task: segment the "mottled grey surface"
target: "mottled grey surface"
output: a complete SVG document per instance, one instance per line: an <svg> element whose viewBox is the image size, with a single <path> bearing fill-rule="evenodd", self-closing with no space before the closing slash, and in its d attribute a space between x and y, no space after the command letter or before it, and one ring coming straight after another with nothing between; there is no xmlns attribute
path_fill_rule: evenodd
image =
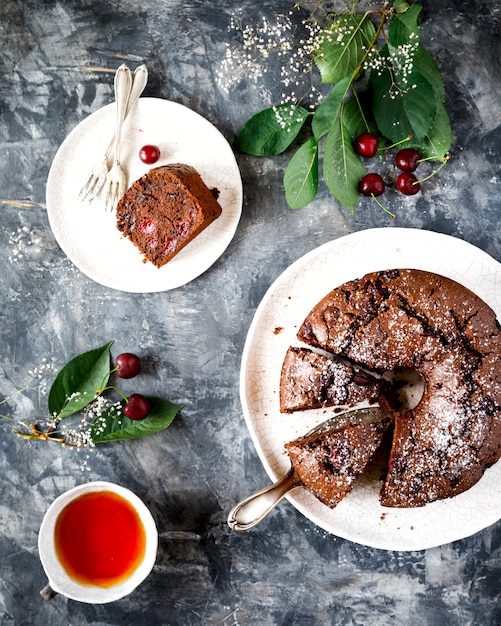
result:
<svg viewBox="0 0 501 626"><path fill-rule="evenodd" d="M286 158L260 159L237 154L246 194L241 222L229 248L208 272L179 290L149 295L120 293L95 284L74 267L60 249L51 232L46 214L45 187L50 164L61 141L84 117L113 100L111 71L125 59L133 66L144 61L151 72L146 95L168 98L189 106L215 124L231 142L247 117L281 98L275 75L268 75L265 83L243 82L227 95L214 80L232 36L225 27L238 6L250 20L282 11L292 3L239 0L2 0L0 7L0 263L0 394L10 396L46 358L58 368L74 355L114 339L114 351L135 350L147 359L141 389L186 406L169 429L151 438L103 447L86 454L43 443L29 443L12 435L9 421L0 420L0 625L220 624L225 625L411 624L492 626L500 624L501 523L454 544L419 552L387 552L350 543L319 530L285 501L251 533L232 534L225 521L232 504L268 482L242 418L238 388L241 352L255 309L273 280L293 261L322 243L357 230L394 225L372 201L361 203L353 217L322 188L314 204L295 213L286 206L281 183ZM395 226L424 228L458 237L478 246L500 261L501 51L499 2L490 0L423 0L423 39L443 71L455 138L451 163L417 197L388 200L398 215ZM111 605L91 606L58 597L46 604L37 593L46 580L38 557L36 534L49 502L66 489L95 478L115 481L136 491L150 507L161 533L179 529L190 534L183 540L161 535L157 564L151 576L129 597ZM41 412L45 399L29 392L1 407L1 412L21 419Z"/></svg>

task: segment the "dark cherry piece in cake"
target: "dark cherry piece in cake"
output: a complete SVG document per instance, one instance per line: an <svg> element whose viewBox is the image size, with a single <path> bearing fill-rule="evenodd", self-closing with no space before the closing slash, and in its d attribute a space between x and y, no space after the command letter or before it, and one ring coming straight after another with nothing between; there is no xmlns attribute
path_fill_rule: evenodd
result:
<svg viewBox="0 0 501 626"><path fill-rule="evenodd" d="M381 444L389 422L382 412L380 420L358 424L348 424L339 429L329 430L319 434L301 437L284 445L294 467L304 486L318 499L330 508L334 508L353 488L359 476L363 473L374 454Z"/></svg>
<svg viewBox="0 0 501 626"><path fill-rule="evenodd" d="M501 458L501 327L492 309L474 293L451 279L426 271L407 269L394 269L368 274L359 280L348 282L333 290L312 309L301 326L298 336L304 342L345 358L378 372L404 368L415 369L424 380L424 394L415 408L406 413L395 413L395 427L387 474L380 498L381 505L392 507L414 507L461 493L476 484L486 469Z"/></svg>
<svg viewBox="0 0 501 626"><path fill-rule="evenodd" d="M376 378L357 367L349 365L315 352L307 348L291 346L287 352L282 366L280 384L280 411L284 413L302 410L334 406L347 406L351 407L360 403L374 404L378 401L380 393L380 383Z"/></svg>
<svg viewBox="0 0 501 626"><path fill-rule="evenodd" d="M118 229L135 244L143 254L145 261L149 261L158 267L163 266L216 219L220 216L222 210L217 200L218 190L210 190L194 168L185 164L171 164L152 169L131 185L119 202L116 209Z"/></svg>

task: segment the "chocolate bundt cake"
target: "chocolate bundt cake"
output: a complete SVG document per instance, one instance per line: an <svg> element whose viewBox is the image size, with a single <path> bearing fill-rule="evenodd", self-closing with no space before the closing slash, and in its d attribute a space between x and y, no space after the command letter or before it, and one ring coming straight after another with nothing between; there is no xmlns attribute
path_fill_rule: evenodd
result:
<svg viewBox="0 0 501 626"><path fill-rule="evenodd" d="M345 364L335 359L314 352L307 348L291 346L287 351L282 367L280 383L280 411L284 413L308 409L335 406L346 406L350 407L360 403L371 404L378 402L380 391L380 382L374 377L357 367Z"/></svg>
<svg viewBox="0 0 501 626"><path fill-rule="evenodd" d="M408 269L395 269L371 273L358 280L348 282L334 289L313 308L304 321L298 333L299 339L310 345L343 357L379 373L401 367L415 369L424 381L424 393L416 407L407 413L394 413L394 432L387 473L380 496L381 505L391 507L416 507L437 500L451 497L473 487L487 468L501 457L501 336L500 325L492 309L470 290L452 280L430 272Z"/></svg>
<svg viewBox="0 0 501 626"><path fill-rule="evenodd" d="M116 211L118 229L135 244L143 254L145 261L149 261L158 267L163 266L216 219L220 216L222 210L217 200L218 190L209 190L198 173L193 167L183 164L171 164L152 169L132 184L118 203Z"/></svg>
<svg viewBox="0 0 501 626"><path fill-rule="evenodd" d="M379 420L358 424L349 424L342 427L317 434L303 436L285 445L286 450L295 469L304 486L316 497L330 508L334 508L353 488L359 476L363 473L374 454L381 444L389 422L388 416L381 412Z"/></svg>

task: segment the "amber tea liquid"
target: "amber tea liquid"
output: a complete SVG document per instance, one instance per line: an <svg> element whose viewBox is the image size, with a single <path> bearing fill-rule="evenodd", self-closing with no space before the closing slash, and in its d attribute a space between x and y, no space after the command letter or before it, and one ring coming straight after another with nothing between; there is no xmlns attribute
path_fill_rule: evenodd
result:
<svg viewBox="0 0 501 626"><path fill-rule="evenodd" d="M87 493L71 501L60 513L55 524L55 544L57 556L68 575L81 585L108 587L121 583L129 577L144 559L146 546L146 533L139 515L133 506L121 496L110 491L98 491Z"/></svg>

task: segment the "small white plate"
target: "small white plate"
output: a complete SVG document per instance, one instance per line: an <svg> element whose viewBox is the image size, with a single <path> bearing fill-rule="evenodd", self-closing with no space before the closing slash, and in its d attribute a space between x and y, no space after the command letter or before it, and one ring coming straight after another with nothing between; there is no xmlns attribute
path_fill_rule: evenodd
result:
<svg viewBox="0 0 501 626"><path fill-rule="evenodd" d="M184 285L206 271L223 253L234 236L241 215L242 201L242 184L239 169L232 149L222 134L207 120L187 107L174 102L156 98L141 98L126 119L123 129L122 161L128 176L129 185L153 167L178 162L191 165L197 170L208 187L216 187L220 191L219 200L223 210L221 216L162 268L143 262L143 256L130 240L122 236L116 226L115 213L105 211L103 200L83 201L79 198L79 191L89 176L92 164L102 159L115 129L115 103L110 104L89 115L68 136L57 151L49 173L46 194L48 217L54 236L69 259L85 274L102 285L122 291L143 293L169 290ZM139 149L148 143L160 147L161 157L155 165L146 165L139 159Z"/></svg>
<svg viewBox="0 0 501 626"><path fill-rule="evenodd" d="M279 410L279 385L282 362L289 345L299 345L296 335L300 325L313 306L334 287L373 271L395 268L410 268L431 271L454 279L473 291L489 304L501 320L501 264L479 249L461 240L444 235L415 229L386 228L361 231L330 242L310 252L290 266L271 286L259 306L249 330L243 352L240 389L242 406L249 431L260 458L273 483L287 472L290 463L283 446L327 418L321 410L282 415ZM481 480L469 490L451 499L431 503L421 508L405 509L382 508L378 498L381 483L362 477L352 492L333 510L325 506L305 489L295 489L287 497L294 506L318 526L333 534L364 545L391 550L418 550L448 543L468 536L494 523L501 518L501 461L485 471Z"/></svg>

